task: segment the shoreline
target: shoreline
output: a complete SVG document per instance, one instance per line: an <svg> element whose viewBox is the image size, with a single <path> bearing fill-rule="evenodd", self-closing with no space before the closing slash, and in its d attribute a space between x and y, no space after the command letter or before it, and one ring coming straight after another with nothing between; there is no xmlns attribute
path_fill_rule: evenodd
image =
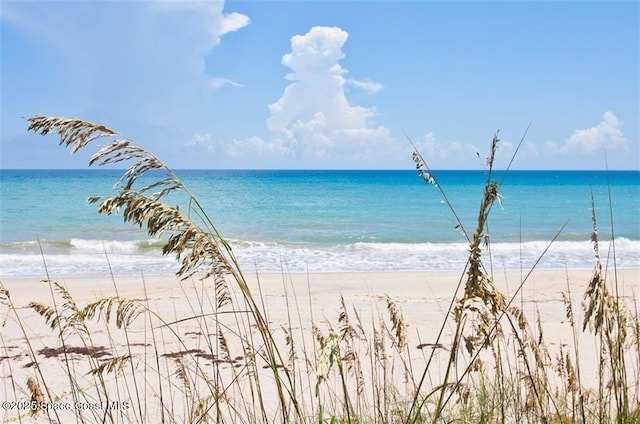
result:
<svg viewBox="0 0 640 424"><path fill-rule="evenodd" d="M241 268L247 273L279 273L284 269L291 273L362 272L421 272L425 270L443 272L462 270L468 259L468 243L459 242L392 243L354 240L343 243L267 243L236 240L230 242ZM108 276L112 272L118 276L155 275L171 275L180 266L174 257L162 255L159 247L150 248L139 248L139 244L148 246L149 240L129 241L72 239L61 249L58 241L46 242L43 247L44 259L37 242L28 242L23 246L2 244L0 256L0 279L25 276L41 277L47 274L64 277L73 276ZM534 265L537 270L572 269L593 269L595 262L593 245L585 234L585 241L555 241L491 242L491 252L484 252L486 267L492 260L496 274L521 270L528 272ZM640 266L640 241L618 237L616 244L616 264L619 269L632 269Z"/></svg>

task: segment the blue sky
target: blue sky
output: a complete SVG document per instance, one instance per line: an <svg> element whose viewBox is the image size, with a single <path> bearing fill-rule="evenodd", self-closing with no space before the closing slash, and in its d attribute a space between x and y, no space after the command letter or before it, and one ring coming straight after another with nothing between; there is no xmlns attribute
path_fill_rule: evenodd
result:
<svg viewBox="0 0 640 424"><path fill-rule="evenodd" d="M1 168L84 168L90 152L72 157L53 140L25 133L25 117L37 114L78 117L106 125L156 153L173 168L411 168L411 148L403 133L410 136L432 168L480 169L494 131L499 129L502 140L497 165L505 167L530 120L532 124L513 167L521 169L604 169L639 169L640 160L639 142L640 8L638 2L501 2L267 1L187 2L165 1L1 1Z"/></svg>

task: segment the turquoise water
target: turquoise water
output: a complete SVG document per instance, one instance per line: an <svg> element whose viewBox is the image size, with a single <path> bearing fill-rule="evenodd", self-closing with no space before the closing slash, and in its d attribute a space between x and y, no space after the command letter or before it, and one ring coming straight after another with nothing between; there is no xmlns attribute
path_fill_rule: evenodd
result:
<svg viewBox="0 0 640 424"><path fill-rule="evenodd" d="M419 270L424 269L461 269L466 259L466 237L455 228L457 223L437 187L427 184L413 171L305 171L186 170L176 172L199 199L224 236L230 240L244 267L261 271L280 271L283 266L293 271ZM105 249L116 274L167 273L175 270L175 260L160 256L161 241L151 240L139 229L123 223L120 216L100 216L86 201L88 196L109 194L121 171L110 170L1 170L0 212L0 276L43 275L44 269L39 246L43 248L49 272L56 275L103 274L106 270ZM589 242L591 231L591 191L595 200L599 232L605 252L611 235L609 192L612 200L617 265L623 267L640 267L640 171L512 171L504 178L501 190L503 202L492 209L489 227L494 265L509 268L527 268L533 264L563 224L568 223L541 263L542 267L592 268L593 251ZM486 177L483 171L437 171L434 175L470 235L473 231ZM503 176L496 172L494 178L500 182Z"/></svg>

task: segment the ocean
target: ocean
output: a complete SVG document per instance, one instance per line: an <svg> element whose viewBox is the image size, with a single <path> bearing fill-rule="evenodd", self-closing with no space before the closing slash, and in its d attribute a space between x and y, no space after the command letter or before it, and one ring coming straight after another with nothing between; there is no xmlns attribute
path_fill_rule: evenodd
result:
<svg viewBox="0 0 640 424"><path fill-rule="evenodd" d="M466 262L468 242L438 188L444 191L469 236L474 231L486 176L484 171L433 171L439 187L425 183L414 171L282 170L184 170L175 172L195 194L220 232L231 244L245 272L277 272L462 270ZM32 276L109 275L171 274L178 268L175 258L161 256L162 240L150 239L142 229L122 222L122 216L102 216L86 200L88 196L110 194L121 170L0 170L0 276ZM502 205L496 204L491 211L488 230L490 250L484 252L485 264L495 269L529 269L537 263L542 268L592 268L596 260L590 238L592 231L591 196L593 192L602 257L613 267L614 247L617 267L640 267L640 171L510 171L506 176L496 171L493 178L501 182ZM556 235L546 254L540 257ZM610 243L613 231L615 244Z"/></svg>

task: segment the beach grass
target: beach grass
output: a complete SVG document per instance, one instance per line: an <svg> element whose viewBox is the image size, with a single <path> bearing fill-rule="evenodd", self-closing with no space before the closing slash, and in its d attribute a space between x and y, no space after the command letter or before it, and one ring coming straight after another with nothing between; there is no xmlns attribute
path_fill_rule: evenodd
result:
<svg viewBox="0 0 640 424"><path fill-rule="evenodd" d="M550 310L544 302L533 302L524 293L539 271L534 268L509 274L511 290L497 284L499 278L484 262L490 255L491 241L487 230L491 209L500 199L501 182L493 179L494 157L500 139L494 135L486 164L487 176L474 229L469 233L449 202L444 189L417 150L413 156L419 175L442 194L469 243L469 258L447 295L416 303L412 300L431 297L429 291L400 298L376 290L345 297L340 290L319 296L318 291L331 291L336 276L282 273L274 276L244 274L230 247L193 194L160 159L106 127L81 120L38 116L29 119L29 130L40 134L57 133L61 144L76 152L98 139L110 142L91 157L90 165L129 164L111 196L90 197L102 214L119 214L154 237L165 237L163 253L177 257L177 276L164 279L175 291L163 296L144 274L136 278L138 291L128 292L131 285L110 274L109 296L78 296L66 285L47 274L40 285L47 297L17 305L7 285L0 285L0 299L4 328L0 337L1 365L4 394L2 422L206 422L424 423L477 422L488 423L635 423L640 419L640 325L636 294L628 291L638 284L637 270L631 273L616 269L614 236L602 257L596 214L592 206L594 268L586 280L575 282L567 269L556 305L561 305L561 316L546 317ZM184 196L187 209L169 205L176 195ZM152 176L154 181L140 184L142 175ZM402 285L403 273L397 273L395 285ZM563 229L550 230L557 237Z"/></svg>

